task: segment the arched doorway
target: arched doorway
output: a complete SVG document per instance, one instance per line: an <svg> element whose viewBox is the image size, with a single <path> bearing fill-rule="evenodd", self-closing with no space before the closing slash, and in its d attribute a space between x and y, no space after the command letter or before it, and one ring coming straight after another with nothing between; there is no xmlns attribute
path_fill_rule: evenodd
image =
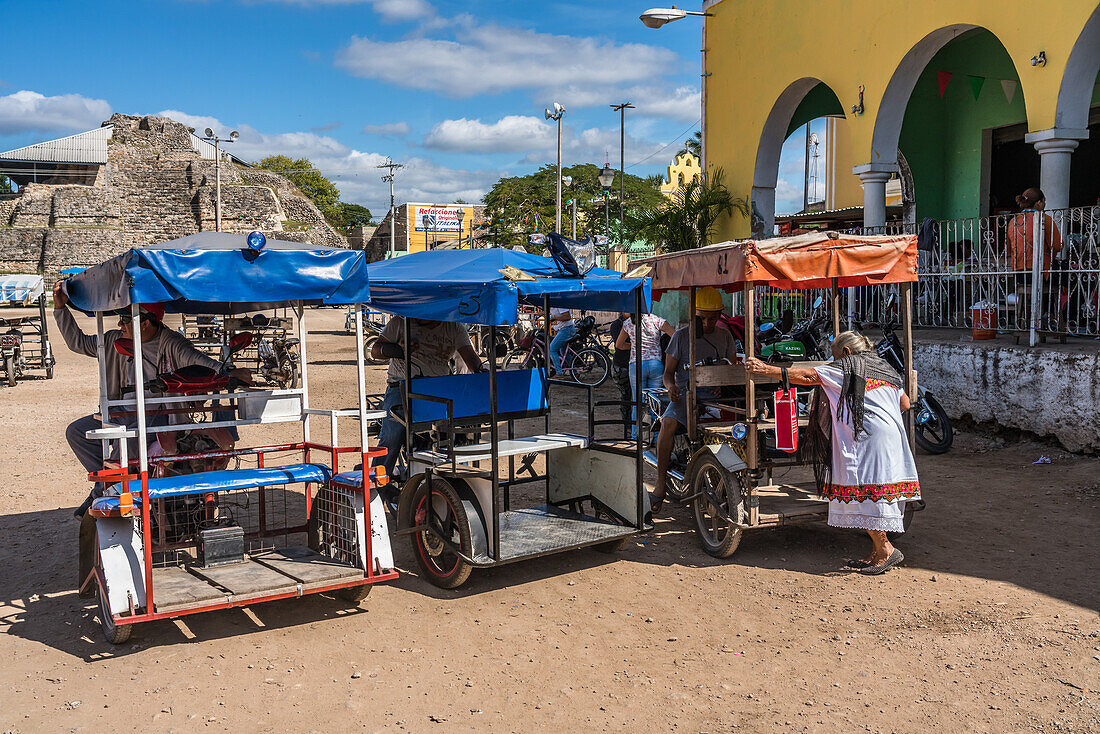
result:
<svg viewBox="0 0 1100 734"><path fill-rule="evenodd" d="M1088 20L1070 52L1059 88L1055 118L1055 130L1060 132L1059 137L1077 138L1081 141L1072 153L1067 205L1071 207L1090 206L1100 200L1100 176L1095 175L1100 168L1100 92L1096 91L1100 79L1100 6Z"/></svg>
<svg viewBox="0 0 1100 734"><path fill-rule="evenodd" d="M817 118L832 115L843 116L843 109L835 93L822 80L812 77L805 77L791 83L780 95L774 103L761 132L754 170L752 197L752 237L772 236L775 222L775 197L779 174L780 157L783 144L794 130Z"/></svg>
<svg viewBox="0 0 1100 734"><path fill-rule="evenodd" d="M1038 153L1023 140L1027 130L1027 111L1016 67L1002 43L989 30L964 23L939 29L922 38L902 59L885 89L873 130L870 168L881 173L899 173L899 149L907 162L913 190L920 192L911 221L925 219L960 219L992 213L1029 185L1037 185Z"/></svg>

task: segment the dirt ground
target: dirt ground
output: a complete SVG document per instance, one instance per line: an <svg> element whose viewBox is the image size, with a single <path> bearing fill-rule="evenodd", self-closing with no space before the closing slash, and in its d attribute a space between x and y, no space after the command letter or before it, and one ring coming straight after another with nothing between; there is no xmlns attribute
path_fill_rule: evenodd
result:
<svg viewBox="0 0 1100 734"><path fill-rule="evenodd" d="M68 422L95 409L95 361L71 354L57 341L57 376L0 389L0 459L6 478L0 492L0 731L211 730L599 731L769 732L1100 731L1100 575L1097 570L1100 511L1100 462L1033 444L1007 444L964 433L948 455L917 457L927 506L898 544L908 556L903 567L875 579L839 571L843 559L864 553L866 537L817 525L751 533L732 558L720 562L704 554L695 539L688 509L674 507L616 556L585 550L479 572L460 590L443 593L417 577L406 539L395 543L401 579L378 587L358 608L322 595L138 626L130 642L116 648L103 640L93 606L78 598L74 588L77 524L71 513L89 489L63 438ZM342 333L342 312L309 311L314 335L308 351L314 407L354 405L354 340ZM381 390L383 369L371 367L368 386ZM1053 464L1031 464L1043 452Z"/></svg>

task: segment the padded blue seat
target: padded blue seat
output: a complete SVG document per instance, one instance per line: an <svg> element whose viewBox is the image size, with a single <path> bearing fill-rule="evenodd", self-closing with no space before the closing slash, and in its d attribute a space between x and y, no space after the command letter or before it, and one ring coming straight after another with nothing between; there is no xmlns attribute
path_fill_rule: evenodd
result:
<svg viewBox="0 0 1100 734"><path fill-rule="evenodd" d="M456 421L472 419L487 420L490 414L489 373L480 373L413 378L410 393L429 396L450 401L452 418ZM500 419L543 416L548 410L546 377L543 368L517 370L504 370L496 372L497 412ZM419 426L447 419L447 405L442 402L413 398L411 403L414 425Z"/></svg>
<svg viewBox="0 0 1100 734"><path fill-rule="evenodd" d="M359 470L342 472L333 476L331 482L335 485L342 485L352 487L362 488L363 484L363 472Z"/></svg>
<svg viewBox="0 0 1100 734"><path fill-rule="evenodd" d="M270 467L201 472L192 474L149 479L149 495L151 499L213 492L239 490L271 485L279 485L302 482L326 483L331 475L330 469L323 465L309 463ZM92 509L106 512L117 508L119 501L117 496L100 497L93 502ZM128 481L129 492L133 495L135 507L141 504L141 482L137 478ZM112 489L120 491L117 483Z"/></svg>

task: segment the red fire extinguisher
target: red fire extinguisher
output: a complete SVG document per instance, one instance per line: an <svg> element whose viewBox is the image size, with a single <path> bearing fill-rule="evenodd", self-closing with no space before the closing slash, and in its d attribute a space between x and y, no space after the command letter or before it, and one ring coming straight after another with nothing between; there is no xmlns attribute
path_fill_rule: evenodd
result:
<svg viewBox="0 0 1100 734"><path fill-rule="evenodd" d="M798 410L796 390L790 386L787 368L782 368L782 387L775 392L776 442L776 448L791 454L797 450L798 440Z"/></svg>

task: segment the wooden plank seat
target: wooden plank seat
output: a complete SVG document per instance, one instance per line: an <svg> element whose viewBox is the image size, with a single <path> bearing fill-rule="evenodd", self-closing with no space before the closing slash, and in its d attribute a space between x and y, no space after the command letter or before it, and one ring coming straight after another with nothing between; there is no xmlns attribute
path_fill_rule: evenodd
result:
<svg viewBox="0 0 1100 734"><path fill-rule="evenodd" d="M281 466L201 472L170 477L152 478L148 480L150 499L246 489L303 482L327 483L331 476L330 468L320 464L305 463ZM111 516L111 512L117 512L120 505L119 496L106 496L95 499L90 510L97 516ZM132 495L134 505L141 506L141 483L139 479L130 479L127 484L128 492ZM114 484L112 490L121 492L121 484Z"/></svg>

